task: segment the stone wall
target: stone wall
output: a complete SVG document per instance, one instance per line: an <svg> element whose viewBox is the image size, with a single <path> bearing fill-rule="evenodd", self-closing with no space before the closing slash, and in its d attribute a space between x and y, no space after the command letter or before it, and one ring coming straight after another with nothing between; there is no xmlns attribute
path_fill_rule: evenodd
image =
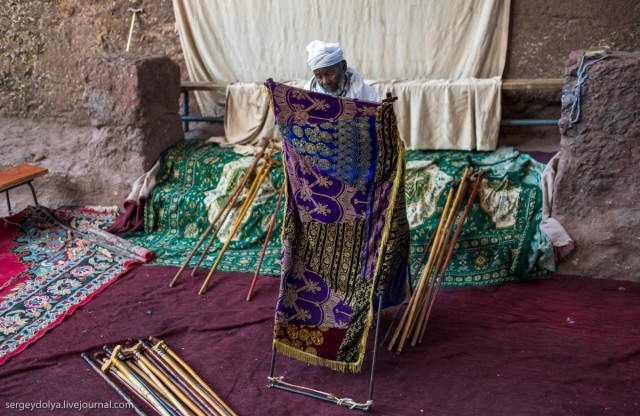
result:
<svg viewBox="0 0 640 416"><path fill-rule="evenodd" d="M603 60L583 58L584 51L574 51L570 55L565 68L565 81L561 122L562 133L552 208L553 217L559 220L576 243L576 252L561 264L561 272L594 277L624 279L640 281L640 140L640 53L614 52ZM579 69L584 77L577 77Z"/></svg>
<svg viewBox="0 0 640 416"><path fill-rule="evenodd" d="M130 52L149 55L166 55L179 65L184 75L185 71L171 0L116 0L102 1L80 0L3 0L0 4L0 90L0 115L7 117L29 118L37 120L48 119L80 125L89 125L89 119L82 107L82 96L84 86L81 82L78 64L83 57L121 52L125 50L132 14L128 8L143 8L144 12L137 16Z"/></svg>
<svg viewBox="0 0 640 416"><path fill-rule="evenodd" d="M89 119L81 107L83 90L77 65L82 57L120 52L125 50L132 16L129 8L143 8L144 12L137 16L131 48L132 52L149 55L166 55L180 66L182 80L188 79L175 22L171 0L113 0L103 1L81 0L4 0L0 6L0 116L26 118L37 120L48 119L80 125L89 125ZM507 57L504 78L561 78L564 63L570 51L607 43L614 50L629 51L640 50L640 6L636 0L574 0L567 2L552 0L511 0L511 19ZM533 95L529 93L507 93L503 108L504 118L557 118L559 114L559 96L540 92Z"/></svg>

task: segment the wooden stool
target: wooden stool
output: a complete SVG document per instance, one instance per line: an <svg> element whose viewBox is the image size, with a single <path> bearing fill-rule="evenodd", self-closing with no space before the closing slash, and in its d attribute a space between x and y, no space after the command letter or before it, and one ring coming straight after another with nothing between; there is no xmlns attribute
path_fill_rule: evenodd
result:
<svg viewBox="0 0 640 416"><path fill-rule="evenodd" d="M42 167L25 164L20 164L20 165L6 169L0 171L0 192L5 192L9 215L13 214L12 213L9 194L9 190L22 185L27 185L31 188L34 204L39 205L37 200L36 193L31 183L32 180L48 173L48 169Z"/></svg>

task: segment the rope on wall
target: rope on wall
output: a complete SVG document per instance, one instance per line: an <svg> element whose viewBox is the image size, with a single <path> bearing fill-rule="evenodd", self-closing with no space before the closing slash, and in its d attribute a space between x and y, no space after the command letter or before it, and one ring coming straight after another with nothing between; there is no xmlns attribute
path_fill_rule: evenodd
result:
<svg viewBox="0 0 640 416"><path fill-rule="evenodd" d="M610 48L606 46L593 48L583 53L580 64L577 71L577 79L572 106L569 117L570 126L578 122L580 117L580 112L581 90L583 85L588 77L586 71L588 67L610 56ZM585 65L585 59L589 60Z"/></svg>

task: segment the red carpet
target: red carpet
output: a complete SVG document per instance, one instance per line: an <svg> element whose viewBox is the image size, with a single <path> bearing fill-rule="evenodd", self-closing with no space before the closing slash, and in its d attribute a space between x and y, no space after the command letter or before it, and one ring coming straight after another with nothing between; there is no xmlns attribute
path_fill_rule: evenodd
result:
<svg viewBox="0 0 640 416"><path fill-rule="evenodd" d="M374 402L370 415L640 415L640 283L595 280L555 275L548 279L488 288L443 288L439 294L423 345L406 349L398 357L380 348L376 369ZM355 415L364 413L307 397L266 387L270 361L273 318L279 281L270 277L259 278L252 302L244 301L252 276L241 274L216 273L205 296L196 295L206 273L190 278L186 272L174 289L167 286L178 268L165 266L141 266L127 273L42 338L0 367L0 414L73 415L136 414L132 411L73 410L22 412L6 408L31 403L82 403L85 407L96 402L124 402L80 357L80 352L97 351L105 344L112 346L131 337L155 336L166 341L239 415ZM363 402L367 397L371 354L367 355L361 374L339 374L324 368L309 367L278 354L275 375L285 376L285 380ZM395 311L384 311L380 336L384 336Z"/></svg>

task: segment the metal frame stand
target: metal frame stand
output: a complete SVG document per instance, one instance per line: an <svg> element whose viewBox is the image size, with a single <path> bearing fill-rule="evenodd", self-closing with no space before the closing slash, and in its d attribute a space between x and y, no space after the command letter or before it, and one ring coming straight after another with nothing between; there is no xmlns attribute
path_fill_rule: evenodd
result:
<svg viewBox="0 0 640 416"><path fill-rule="evenodd" d="M315 393L314 389L303 390L304 387L298 388L288 385L284 385L273 381L273 375L275 366L276 354L276 350L272 346L272 355L270 368L267 386L270 387L295 393L341 405L349 408L358 410L369 411L372 405L373 394L375 375L376 360L378 345L379 332L383 299L383 295L378 298L378 303L376 324L373 351L370 378L368 399L365 405L339 399L335 395L327 396L323 396Z"/></svg>

